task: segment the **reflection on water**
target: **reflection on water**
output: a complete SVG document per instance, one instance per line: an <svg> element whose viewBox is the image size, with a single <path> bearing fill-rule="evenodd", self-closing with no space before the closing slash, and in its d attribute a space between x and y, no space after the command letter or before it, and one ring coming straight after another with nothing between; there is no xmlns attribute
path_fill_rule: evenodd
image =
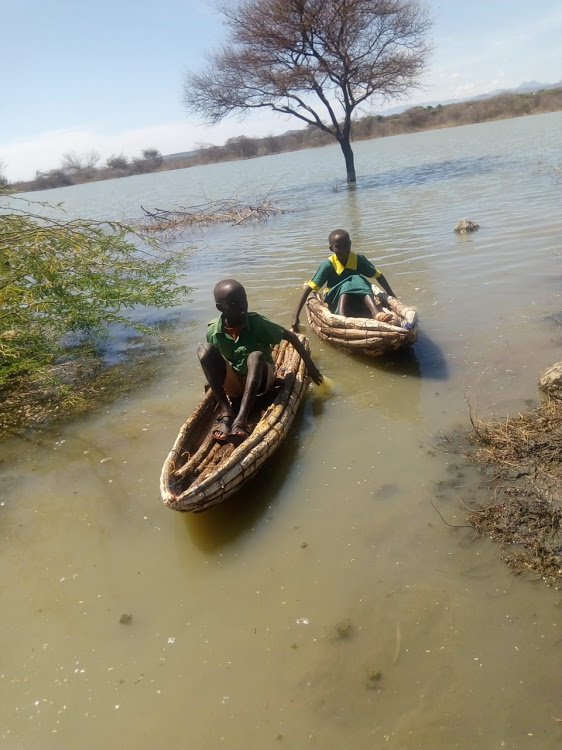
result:
<svg viewBox="0 0 562 750"><path fill-rule="evenodd" d="M559 747L560 601L557 593L507 573L495 546L464 528L465 505L489 501L488 481L455 450L435 450L441 434L468 426L467 397L482 415L516 413L536 396L537 372L559 358L560 264L560 187L538 162L559 164L561 113L554 114L357 143L358 189L346 190L339 147L80 186L33 197L64 202L69 215L136 217L143 206L196 205L201 197L272 192L290 211L265 224L207 228L181 239L195 248L186 266L191 302L153 320L177 320L148 380L138 377L128 394L65 427L0 445L3 608L0 744L8 749L48 750L123 746L146 750L162 745L174 748L386 748L390 750ZM246 285L251 307L287 327L303 284L327 255L327 233L337 227L348 228L356 248L380 266L398 295L420 312L421 334L413 349L383 362L350 357L310 335L313 359L335 383L334 393L323 401L312 389L287 441L242 494L197 518L168 511L157 498L160 468L183 421L201 399L203 381L195 352L215 311L211 290L218 279L233 276ZM452 229L465 215L479 222L480 232L460 239ZM117 340L110 355L118 360L128 346Z"/></svg>
<svg viewBox="0 0 562 750"><path fill-rule="evenodd" d="M448 376L448 365L442 349L422 328L415 344L410 347L405 347L380 358L370 358L359 355L353 355L356 359L361 360L375 370L406 376L410 378L421 378L435 380L446 380Z"/></svg>
<svg viewBox="0 0 562 750"><path fill-rule="evenodd" d="M442 349L431 337L431 336L422 329L418 335L418 339L414 347L416 363L416 372L412 369L411 374L419 373L421 377L437 380L446 380L448 376L448 367L446 358Z"/></svg>
<svg viewBox="0 0 562 750"><path fill-rule="evenodd" d="M499 170L513 169L513 163L504 156L485 156L460 158L420 165L415 164L371 175L362 180L361 189L380 189L387 190L391 188L420 186L429 183L451 180L468 176L473 177L488 175Z"/></svg>

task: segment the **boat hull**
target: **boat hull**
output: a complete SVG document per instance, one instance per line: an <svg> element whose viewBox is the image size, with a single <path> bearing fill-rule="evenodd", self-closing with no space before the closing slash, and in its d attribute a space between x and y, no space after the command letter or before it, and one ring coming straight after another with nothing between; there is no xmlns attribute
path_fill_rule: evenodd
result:
<svg viewBox="0 0 562 750"><path fill-rule="evenodd" d="M249 437L239 444L228 441L224 443L214 440L211 433L219 407L210 389L193 413L183 425L162 469L160 483L161 498L165 505L175 510L186 512L200 512L228 498L250 481L285 439L306 392L308 379L305 365L300 356L288 342L283 340L273 353L276 369L276 386L273 393L273 401L268 404L257 402L253 415L254 427ZM305 347L309 351L309 341L303 336L298 336Z"/></svg>
<svg viewBox="0 0 562 750"><path fill-rule="evenodd" d="M412 344L418 339L418 317L416 311L402 303L397 299L388 295L377 287L373 285L373 292L381 301L383 307L395 314L400 322L400 327L365 317L347 317L332 313L324 301L322 294L314 291L310 293L306 303L307 317L310 325L318 337L333 344L344 351L361 354L371 357L378 357Z"/></svg>

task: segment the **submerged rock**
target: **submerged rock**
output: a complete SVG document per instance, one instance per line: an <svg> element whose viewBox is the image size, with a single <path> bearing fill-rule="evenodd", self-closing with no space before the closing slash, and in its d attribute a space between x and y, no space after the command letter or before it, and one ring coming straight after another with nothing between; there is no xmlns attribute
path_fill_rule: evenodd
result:
<svg viewBox="0 0 562 750"><path fill-rule="evenodd" d="M472 220L466 219L462 219L455 225L454 231L458 233L465 233L472 232L478 230L480 225Z"/></svg>
<svg viewBox="0 0 562 750"><path fill-rule="evenodd" d="M554 364L545 371L539 378L539 387L546 393L555 398L562 399L562 361Z"/></svg>

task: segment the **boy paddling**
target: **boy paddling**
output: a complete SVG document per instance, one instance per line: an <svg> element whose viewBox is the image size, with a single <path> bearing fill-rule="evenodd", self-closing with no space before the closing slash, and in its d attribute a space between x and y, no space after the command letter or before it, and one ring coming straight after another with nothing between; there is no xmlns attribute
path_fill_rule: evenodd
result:
<svg viewBox="0 0 562 750"><path fill-rule="evenodd" d="M321 384L323 377L296 334L269 320L257 312L249 312L245 288L235 279L227 279L219 282L214 289L215 304L221 314L209 323L206 336L207 343L199 345L197 353L206 378L220 407L220 411L213 429L213 438L224 442L229 435L244 439L250 434L249 417L256 396L271 390L275 380L275 367L272 356L272 347L283 339L287 340L302 357L309 375L315 383ZM235 413L228 396L241 399L239 411Z"/></svg>

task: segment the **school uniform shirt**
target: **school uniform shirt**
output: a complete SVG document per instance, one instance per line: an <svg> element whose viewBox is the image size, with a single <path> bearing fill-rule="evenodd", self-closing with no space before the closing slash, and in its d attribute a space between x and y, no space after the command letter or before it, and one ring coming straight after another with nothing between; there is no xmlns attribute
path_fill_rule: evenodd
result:
<svg viewBox="0 0 562 750"><path fill-rule="evenodd" d="M375 279L382 275L365 256L350 251L345 267L334 254L321 264L313 277L307 284L316 292L326 285L325 299L330 309L334 312L337 308L340 296L345 293L366 295L372 293L371 283L366 279Z"/></svg>
<svg viewBox="0 0 562 750"><path fill-rule="evenodd" d="M285 331L284 327L272 322L257 312L248 312L237 339L233 338L224 328L223 314L208 323L206 336L207 342L217 347L223 357L229 361L235 371L240 375L247 375L247 358L250 353L256 351L262 352L267 362L273 363L272 352L272 347L280 342L283 338Z"/></svg>

